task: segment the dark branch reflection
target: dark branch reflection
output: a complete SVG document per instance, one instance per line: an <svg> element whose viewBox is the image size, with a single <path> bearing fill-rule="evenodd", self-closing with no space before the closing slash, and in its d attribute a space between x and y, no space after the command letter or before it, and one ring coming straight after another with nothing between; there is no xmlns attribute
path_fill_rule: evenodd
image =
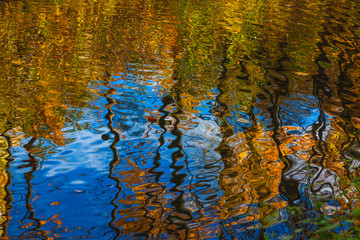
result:
<svg viewBox="0 0 360 240"><path fill-rule="evenodd" d="M114 139L110 146L110 148L113 153L113 158L109 165L109 178L113 179L116 183L116 187L118 190L115 196L111 202L112 205L114 205L114 209L112 210L111 215L112 219L110 223L109 222L110 227L114 229L116 233L115 240L121 235L121 231L115 224L117 218L116 214L119 207L116 202L119 198L122 188L120 185L121 181L119 179L114 173L115 166L119 163L119 155L116 147L118 142L120 141L120 135L113 126L113 118L115 115L112 110L112 106L116 104L115 100L111 98L112 94L116 93L116 89L109 86L109 80L105 78L105 84L104 84L107 88L106 92L104 96L108 103L105 107L108 111L104 118L108 120L108 126L110 132L114 137ZM105 140L109 138L108 134L101 137Z"/></svg>

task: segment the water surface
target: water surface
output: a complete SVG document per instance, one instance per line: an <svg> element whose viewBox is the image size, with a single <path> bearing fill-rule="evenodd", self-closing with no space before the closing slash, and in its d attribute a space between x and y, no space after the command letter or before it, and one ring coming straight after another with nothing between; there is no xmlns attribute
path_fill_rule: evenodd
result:
<svg viewBox="0 0 360 240"><path fill-rule="evenodd" d="M360 1L259 1L134 0L88 1L59 0L42 1L0 1L0 167L0 228L2 239L296 239L357 237L360 229L358 216L360 149L359 137L360 125L360 46Z"/></svg>

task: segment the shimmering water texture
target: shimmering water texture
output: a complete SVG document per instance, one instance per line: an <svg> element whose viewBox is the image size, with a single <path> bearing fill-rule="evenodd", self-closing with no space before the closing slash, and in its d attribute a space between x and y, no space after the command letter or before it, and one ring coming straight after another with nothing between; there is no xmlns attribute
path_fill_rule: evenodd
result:
<svg viewBox="0 0 360 240"><path fill-rule="evenodd" d="M357 239L360 235L360 141L360 0L211 0L207 1L187 0L48 0L5 0L0 2L0 229L1 239L257 239Z"/></svg>

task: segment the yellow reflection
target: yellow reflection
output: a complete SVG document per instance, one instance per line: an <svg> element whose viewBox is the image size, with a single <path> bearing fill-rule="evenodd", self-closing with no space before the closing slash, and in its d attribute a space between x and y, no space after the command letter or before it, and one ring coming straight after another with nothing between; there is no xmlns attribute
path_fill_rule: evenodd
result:
<svg viewBox="0 0 360 240"><path fill-rule="evenodd" d="M252 221L263 217L274 211L287 205L283 200L278 200L268 205L267 204L257 209L251 209L250 205L265 202L276 197L279 193L279 186L281 175L284 165L279 158L278 148L272 137L272 131L263 131L260 127L249 133L239 133L230 137L227 142L231 148L233 153L230 158L225 159L225 167L221 174L221 178L219 184L224 191L224 195L221 202L222 212L222 218L226 219L232 216L249 213L248 221Z"/></svg>
<svg viewBox="0 0 360 240"><path fill-rule="evenodd" d="M7 194L6 191L6 186L9 180L8 175L6 170L6 166L8 163L7 158L9 155L8 151L9 147L9 146L8 142L6 138L2 136L0 136L0 227L0 236L2 236L3 230L3 224L7 219L8 221L7 215L7 211L5 198Z"/></svg>

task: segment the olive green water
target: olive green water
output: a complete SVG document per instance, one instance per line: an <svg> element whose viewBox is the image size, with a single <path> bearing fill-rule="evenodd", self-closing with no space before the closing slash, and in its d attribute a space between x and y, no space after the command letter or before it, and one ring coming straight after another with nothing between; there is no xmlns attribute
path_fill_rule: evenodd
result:
<svg viewBox="0 0 360 240"><path fill-rule="evenodd" d="M360 1L303 1L219 0L215 1L169 0L25 1L0 1L0 239L276 239L351 239L360 236L359 168L360 164Z"/></svg>

